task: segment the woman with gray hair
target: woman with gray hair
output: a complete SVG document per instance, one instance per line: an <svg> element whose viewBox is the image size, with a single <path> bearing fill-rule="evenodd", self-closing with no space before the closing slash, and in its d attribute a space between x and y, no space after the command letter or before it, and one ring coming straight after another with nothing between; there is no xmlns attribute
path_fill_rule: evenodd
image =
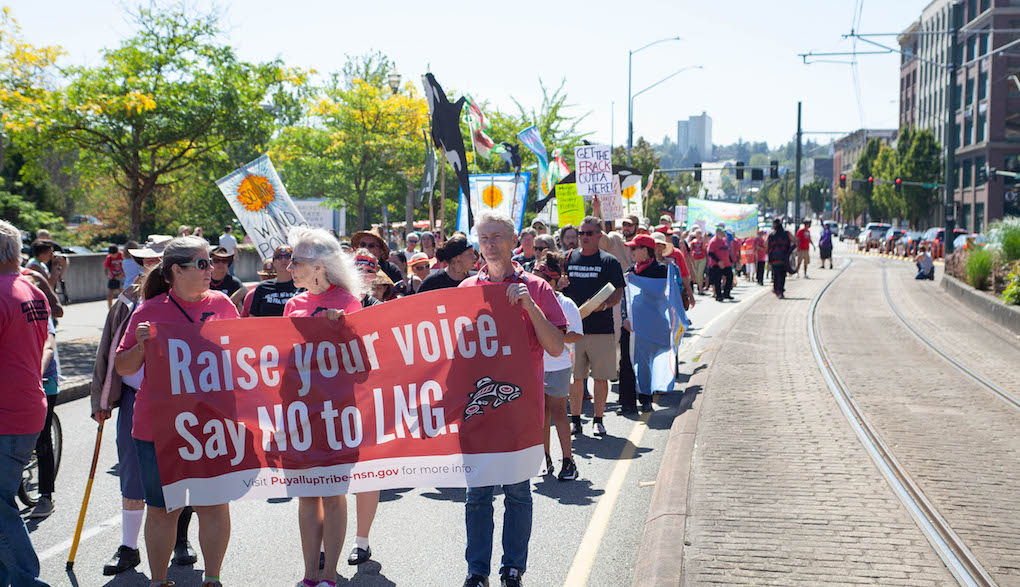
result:
<svg viewBox="0 0 1020 587"><path fill-rule="evenodd" d="M288 241L293 250L289 270L293 274L294 285L308 290L289 299L284 310L284 317L312 317L321 316L333 321L341 320L345 314L356 312L362 308L360 300L366 288L356 268L352 256L342 251L339 242L326 230L295 226L289 233ZM337 567L346 531L347 519L346 495L315 497L299 497L299 525L304 567L304 579L297 583L298 587L319 585L325 582L334 583L337 578ZM320 552L324 552L324 566L320 574Z"/></svg>
<svg viewBox="0 0 1020 587"><path fill-rule="evenodd" d="M162 261L147 274L142 287L142 303L133 313L118 348L115 360L116 371L122 377L133 375L144 368L146 342L151 339L151 323L192 323L239 318L237 308L224 293L210 290L212 268L209 243L200 237L186 236L173 239L165 247ZM166 581L167 569L176 541L178 518L182 510L167 511L158 467L152 422L157 416L151 412L147 378L143 375L135 397L132 432L138 458L146 511L144 535L152 585L171 585ZM229 540L230 532L229 503L212 506L194 506L201 529L201 548L205 565L204 587L220 587L219 573Z"/></svg>

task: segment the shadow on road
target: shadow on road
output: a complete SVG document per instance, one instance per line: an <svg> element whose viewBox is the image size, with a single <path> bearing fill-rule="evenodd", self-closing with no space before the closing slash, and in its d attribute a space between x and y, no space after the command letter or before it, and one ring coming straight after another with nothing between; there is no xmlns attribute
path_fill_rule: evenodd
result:
<svg viewBox="0 0 1020 587"><path fill-rule="evenodd" d="M466 503L466 488L437 488L430 492L423 493L420 495L428 499L443 501L448 501L460 503Z"/></svg>
<svg viewBox="0 0 1020 587"><path fill-rule="evenodd" d="M381 573L381 564L373 560L371 560L358 566L357 571L349 580L341 576L339 582L337 583L338 587L342 585L358 586L387 587L395 586L396 584Z"/></svg>
<svg viewBox="0 0 1020 587"><path fill-rule="evenodd" d="M389 502L398 500L404 497L402 494L412 491L409 487L404 489L394 489L382 490L380 493L380 502Z"/></svg>
<svg viewBox="0 0 1020 587"><path fill-rule="evenodd" d="M551 476L544 476L537 479L533 487L534 493L553 498L560 504L567 505L587 506L595 503L596 498L604 494L604 490L594 488L591 481L582 477L573 481L560 481ZM579 469L579 474L584 475L583 471Z"/></svg>

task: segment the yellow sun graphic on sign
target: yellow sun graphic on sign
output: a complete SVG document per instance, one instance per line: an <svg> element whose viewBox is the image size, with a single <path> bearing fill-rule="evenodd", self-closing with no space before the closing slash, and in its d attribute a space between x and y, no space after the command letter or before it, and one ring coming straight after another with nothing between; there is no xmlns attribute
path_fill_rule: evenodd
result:
<svg viewBox="0 0 1020 587"><path fill-rule="evenodd" d="M637 185L633 185L623 190L622 194L623 198L630 200L634 197L637 191Z"/></svg>
<svg viewBox="0 0 1020 587"><path fill-rule="evenodd" d="M244 178L238 187L238 200L249 212L259 212L268 206L275 198L275 191L271 183L266 177L259 175L249 175Z"/></svg>
<svg viewBox="0 0 1020 587"><path fill-rule="evenodd" d="M495 185L491 185L484 188L482 194L482 200L485 205L491 208L495 208L501 204L503 200L503 193L501 189Z"/></svg>

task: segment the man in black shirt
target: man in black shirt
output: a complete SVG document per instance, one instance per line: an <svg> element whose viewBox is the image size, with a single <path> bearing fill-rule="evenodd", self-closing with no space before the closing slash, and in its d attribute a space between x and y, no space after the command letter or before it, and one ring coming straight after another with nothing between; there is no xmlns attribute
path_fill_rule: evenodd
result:
<svg viewBox="0 0 1020 587"><path fill-rule="evenodd" d="M289 246L285 245L277 248L274 252L272 267L275 272L275 278L264 280L246 295L243 309L241 313L242 317L283 316L286 303L294 296L304 291L303 288L297 288L294 284L292 275L287 268L292 258L292 250Z"/></svg>
<svg viewBox="0 0 1020 587"><path fill-rule="evenodd" d="M602 224L599 218L591 216L584 218L579 230L580 250L574 250L567 258L567 273L571 282L562 292L580 307L610 282L616 290L590 314L583 319L584 336L575 345L575 355L570 399L573 434L581 433L581 413L583 386L590 373L594 381L594 415L593 422L595 434L599 436L605 435L603 418L608 392L608 381L617 377L618 361L618 347L615 333L612 309L623 297L625 284L622 267L616 257L598 248L602 235Z"/></svg>
<svg viewBox="0 0 1020 587"><path fill-rule="evenodd" d="M523 266L527 264L533 264L536 256L534 246L535 239L537 235L535 228L528 227L522 230L519 238L520 246L516 254L512 257L512 261L516 262Z"/></svg>
<svg viewBox="0 0 1020 587"><path fill-rule="evenodd" d="M437 261L448 264L445 269L435 270L424 279L418 289L418 293L439 289L458 287L461 281L476 273L472 270L478 257L475 251L465 238L461 236L454 236L441 247L437 249L436 256Z"/></svg>
<svg viewBox="0 0 1020 587"><path fill-rule="evenodd" d="M238 278L228 273L235 256L222 247L218 247L210 253L213 269L209 289L224 293L240 308L243 302L247 289Z"/></svg>

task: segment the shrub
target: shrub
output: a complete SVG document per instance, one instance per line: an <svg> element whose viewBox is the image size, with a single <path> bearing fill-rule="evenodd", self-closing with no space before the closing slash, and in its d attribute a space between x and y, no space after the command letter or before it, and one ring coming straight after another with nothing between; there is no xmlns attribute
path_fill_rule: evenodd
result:
<svg viewBox="0 0 1020 587"><path fill-rule="evenodd" d="M1007 284L1002 294L1001 299L1007 304L1016 305L1020 305L1020 263L1015 263L1012 270L1008 275L1008 279Z"/></svg>
<svg viewBox="0 0 1020 587"><path fill-rule="evenodd" d="M989 244L1001 252L1003 263L1010 263L1020 259L1020 217L1006 217L990 226L989 235Z"/></svg>
<svg viewBox="0 0 1020 587"><path fill-rule="evenodd" d="M995 267L995 256L994 252L986 248L980 248L969 253L966 258L965 267L965 271L968 283L972 286L979 290L986 289L989 280Z"/></svg>

